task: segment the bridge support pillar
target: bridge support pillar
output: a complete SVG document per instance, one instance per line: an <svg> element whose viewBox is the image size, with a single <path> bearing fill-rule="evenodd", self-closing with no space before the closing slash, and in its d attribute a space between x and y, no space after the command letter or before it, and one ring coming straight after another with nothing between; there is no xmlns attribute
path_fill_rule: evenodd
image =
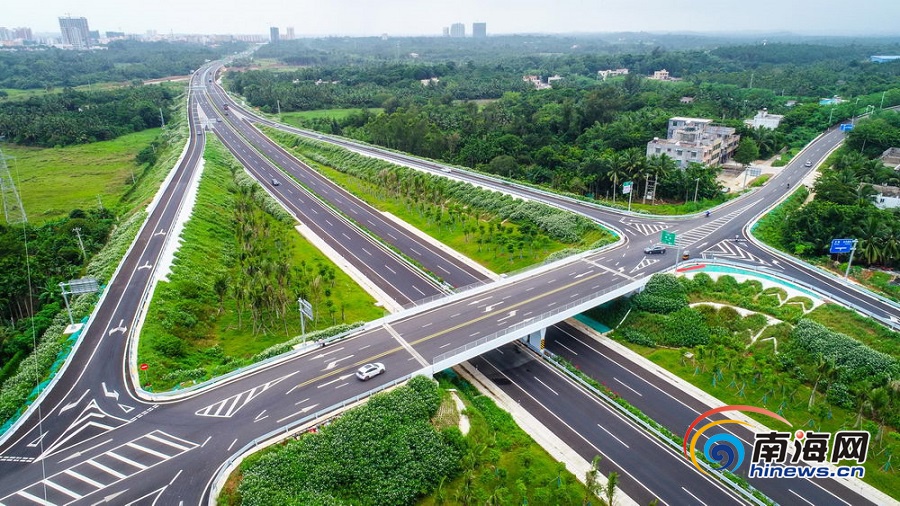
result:
<svg viewBox="0 0 900 506"><path fill-rule="evenodd" d="M543 353L545 334L546 336L546 329L544 328L538 331L531 333L526 336L521 338L521 341L529 347L538 352Z"/></svg>

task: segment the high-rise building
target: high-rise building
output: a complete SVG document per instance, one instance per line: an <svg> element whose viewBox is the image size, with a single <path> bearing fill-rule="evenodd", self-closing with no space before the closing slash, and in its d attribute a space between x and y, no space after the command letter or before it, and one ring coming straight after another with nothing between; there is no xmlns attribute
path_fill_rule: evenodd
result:
<svg viewBox="0 0 900 506"><path fill-rule="evenodd" d="M75 18L69 17L59 17L59 23L62 34L63 44L69 45L76 49L86 49L90 47L91 43L90 36L90 32L87 19L84 17Z"/></svg>
<svg viewBox="0 0 900 506"><path fill-rule="evenodd" d="M295 34L294 27L287 27L286 30L286 39L288 40L292 40L295 38Z"/></svg>
<svg viewBox="0 0 900 506"><path fill-rule="evenodd" d="M275 43L279 42L279 28L277 27L270 27L270 41L271 43Z"/></svg>
<svg viewBox="0 0 900 506"><path fill-rule="evenodd" d="M472 34L473 38L484 38L487 36L486 31L486 23L482 22L477 22L472 24Z"/></svg>
<svg viewBox="0 0 900 506"><path fill-rule="evenodd" d="M12 31L4 27L0 27L0 41L9 41L13 40Z"/></svg>
<svg viewBox="0 0 900 506"><path fill-rule="evenodd" d="M450 35L450 28L448 27L443 27L442 32L443 37L449 37Z"/></svg>
<svg viewBox="0 0 900 506"><path fill-rule="evenodd" d="M465 25L462 23L455 23L450 26L450 37L465 37Z"/></svg>

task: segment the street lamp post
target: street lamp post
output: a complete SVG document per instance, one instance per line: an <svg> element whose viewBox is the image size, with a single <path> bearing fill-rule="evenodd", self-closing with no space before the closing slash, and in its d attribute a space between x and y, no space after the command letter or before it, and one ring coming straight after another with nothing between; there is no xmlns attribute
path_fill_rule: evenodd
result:
<svg viewBox="0 0 900 506"><path fill-rule="evenodd" d="M699 182L700 178L698 177L699 178L695 178L695 184L694 203L696 204L698 196Z"/></svg>

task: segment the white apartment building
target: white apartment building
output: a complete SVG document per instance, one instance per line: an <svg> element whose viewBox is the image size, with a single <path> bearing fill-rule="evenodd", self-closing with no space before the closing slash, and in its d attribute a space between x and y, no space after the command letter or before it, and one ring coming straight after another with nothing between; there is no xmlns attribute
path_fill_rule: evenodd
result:
<svg viewBox="0 0 900 506"><path fill-rule="evenodd" d="M737 148L740 138L735 132L734 128L711 125L713 120L707 119L679 117L669 119L666 139L655 138L647 144L646 157L657 156L664 154L675 160L680 168L684 168L691 162L701 163L707 166L717 166L728 160Z"/></svg>

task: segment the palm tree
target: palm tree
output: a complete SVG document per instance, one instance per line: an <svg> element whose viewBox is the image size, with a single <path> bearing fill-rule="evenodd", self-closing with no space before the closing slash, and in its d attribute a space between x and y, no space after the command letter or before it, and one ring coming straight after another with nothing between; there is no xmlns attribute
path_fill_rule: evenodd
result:
<svg viewBox="0 0 900 506"><path fill-rule="evenodd" d="M874 264L885 258L887 240L889 230L885 222L878 215L870 214L857 229L859 240L858 250L860 255L865 262L869 264Z"/></svg>
<svg viewBox="0 0 900 506"><path fill-rule="evenodd" d="M606 157L606 178L613 183L613 201L615 204L616 198L616 192L619 180L622 178L627 177L627 156L623 153L614 153Z"/></svg>
<svg viewBox="0 0 900 506"><path fill-rule="evenodd" d="M661 177L665 178L668 174L677 169L677 165L675 160L665 154L653 155L647 160L646 167L648 174L653 175L655 183ZM654 187L654 189L652 201L655 201L656 192Z"/></svg>
<svg viewBox="0 0 900 506"><path fill-rule="evenodd" d="M817 376L812 389L807 408L812 409L815 399L815 395L820 381L830 379L836 372L836 368L833 360L825 357L821 354L819 354L815 367Z"/></svg>

